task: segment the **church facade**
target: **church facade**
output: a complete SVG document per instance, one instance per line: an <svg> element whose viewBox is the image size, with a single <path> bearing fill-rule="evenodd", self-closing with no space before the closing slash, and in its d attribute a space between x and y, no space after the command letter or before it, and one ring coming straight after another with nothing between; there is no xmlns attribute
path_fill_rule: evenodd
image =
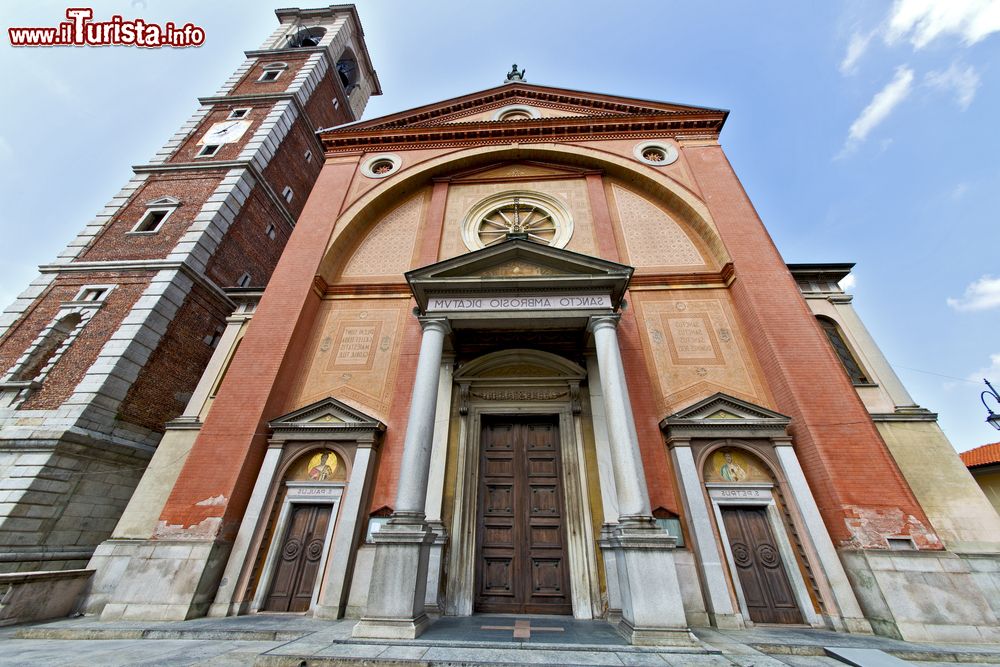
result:
<svg viewBox="0 0 1000 667"><path fill-rule="evenodd" d="M357 618L356 637L417 637L436 614L555 614L610 621L634 644L689 644L691 626L738 628L777 623L922 640L999 641L1000 520L937 426L934 414L914 404L839 288L850 264L787 264L776 249L720 146L725 110L560 89L526 82L515 66L502 85L373 120L352 122L378 87L352 8L325 10L280 10L281 27L237 74L237 81L265 81L295 56L320 64L352 115L313 126L311 181L304 185L291 228L264 281L221 289L228 307L182 410L172 417L113 528L92 547L88 567L95 571L81 608L104 619L168 619L278 612ZM27 418L31 392L45 392L45 379L26 378L43 357L53 373L87 327L56 317L49 329L68 328L52 356L23 350L9 387L5 429ZM168 153L187 165L186 143L213 141L213 114L252 97L239 82L213 99ZM249 133L236 141L242 151L290 146ZM302 69L272 94L278 104L312 76ZM2 342L29 340L24 316ZM159 382L156 368L140 367L133 382ZM116 233L113 216L85 249ZM123 319L116 340L136 334ZM32 350L57 340L44 331Z"/></svg>

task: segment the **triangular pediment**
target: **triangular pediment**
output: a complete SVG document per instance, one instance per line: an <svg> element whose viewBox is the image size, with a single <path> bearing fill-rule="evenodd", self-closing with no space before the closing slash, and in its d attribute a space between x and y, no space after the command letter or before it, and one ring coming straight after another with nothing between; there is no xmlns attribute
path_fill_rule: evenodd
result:
<svg viewBox="0 0 1000 667"><path fill-rule="evenodd" d="M790 421L789 417L765 408L720 392L683 409L663 419L660 425L672 435L684 433L705 437L735 430L754 431L761 437L771 437L784 434L786 428Z"/></svg>
<svg viewBox="0 0 1000 667"><path fill-rule="evenodd" d="M171 196L165 196L146 202L146 207L164 207L171 206L169 207L179 206L182 202L178 199Z"/></svg>
<svg viewBox="0 0 1000 667"><path fill-rule="evenodd" d="M494 142L508 135L525 139L558 136L567 139L576 136L619 135L623 132L650 131L669 131L675 134L718 135L729 112L720 109L573 90L516 82L373 119L321 130L320 137L328 149L345 149L350 146L378 144L388 146L400 142L410 144L447 142L451 144L480 141L488 137ZM511 108L527 109L527 116L505 119L502 112Z"/></svg>
<svg viewBox="0 0 1000 667"><path fill-rule="evenodd" d="M318 430L367 430L382 431L386 428L382 422L332 397L328 397L270 421L269 426L275 432L292 430L310 432Z"/></svg>
<svg viewBox="0 0 1000 667"><path fill-rule="evenodd" d="M600 293L610 295L614 310L618 308L633 271L630 266L522 239L514 239L407 272L405 276L421 309L425 309L429 298L437 295L458 294L464 295L506 293L536 294L547 293L578 292Z"/></svg>

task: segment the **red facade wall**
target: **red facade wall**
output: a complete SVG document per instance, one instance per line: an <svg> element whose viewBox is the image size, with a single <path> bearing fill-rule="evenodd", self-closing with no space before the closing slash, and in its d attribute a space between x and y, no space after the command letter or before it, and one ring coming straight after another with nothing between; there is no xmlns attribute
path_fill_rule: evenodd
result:
<svg viewBox="0 0 1000 667"><path fill-rule="evenodd" d="M843 544L858 547L886 548L883 541L867 542L866 531L853 529L864 523L878 522L891 533L912 536L920 549L942 547L844 371L825 338L720 147L685 148L697 158L689 161L735 267L735 279L730 289L734 305L780 411L792 417L791 431L796 452L832 538Z"/></svg>
<svg viewBox="0 0 1000 667"><path fill-rule="evenodd" d="M189 535L234 537L260 468L266 446L267 421L278 416L286 401L292 373L299 367L302 345L312 326L319 300L313 289L313 280L330 237L330 222L336 218L357 165L356 160L336 165L327 165L275 271L275 275L230 366L225 380L162 512L157 536L168 536L181 529ZM224 499L224 504L198 504L202 499L219 496Z"/></svg>

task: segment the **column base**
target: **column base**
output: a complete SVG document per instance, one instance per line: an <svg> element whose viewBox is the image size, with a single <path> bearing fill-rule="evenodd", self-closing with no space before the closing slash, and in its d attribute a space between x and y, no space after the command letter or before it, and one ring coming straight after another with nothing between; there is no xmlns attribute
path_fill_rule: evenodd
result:
<svg viewBox="0 0 1000 667"><path fill-rule="evenodd" d="M621 620L618 624L618 631L632 643L640 645L695 646L699 644L688 628L674 560L675 539L654 524L652 517L629 517L615 529L608 542L616 557L621 598Z"/></svg>
<svg viewBox="0 0 1000 667"><path fill-rule="evenodd" d="M356 624L352 631L352 637L357 638L392 639L414 639L424 632L431 622L429 617L424 613L416 617L408 619L390 618L381 618L366 616Z"/></svg>
<svg viewBox="0 0 1000 667"><path fill-rule="evenodd" d="M443 606L440 600L440 582L443 571L443 562L442 557L444 548L448 540L448 532L441 521L431 521L427 523L435 536L430 548L428 564L428 575L426 587L425 610L430 613L441 614Z"/></svg>
<svg viewBox="0 0 1000 667"><path fill-rule="evenodd" d="M623 618L617 622L616 629L630 644L640 646L663 646L686 647L697 647L701 645L695 636L688 629L673 629L654 627L637 627Z"/></svg>
<svg viewBox="0 0 1000 667"><path fill-rule="evenodd" d="M425 613L426 585L430 546L435 537L433 530L424 522L422 516L394 516L373 538L376 546L370 586L364 615L352 632L352 637L385 639L400 638L414 638L424 631L430 622Z"/></svg>

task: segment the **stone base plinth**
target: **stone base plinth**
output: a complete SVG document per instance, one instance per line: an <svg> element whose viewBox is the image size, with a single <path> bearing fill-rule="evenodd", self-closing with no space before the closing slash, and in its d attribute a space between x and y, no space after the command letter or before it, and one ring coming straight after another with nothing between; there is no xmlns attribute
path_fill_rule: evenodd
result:
<svg viewBox="0 0 1000 667"><path fill-rule="evenodd" d="M676 540L654 524L650 518L629 520L619 525L608 539L608 545L615 554L621 598L621 619L617 626L620 633L633 644L642 645L693 646L698 643L688 628L674 558Z"/></svg>
<svg viewBox="0 0 1000 667"><path fill-rule="evenodd" d="M636 627L623 618L616 625L617 630L630 644L640 646L665 646L688 647L698 646L699 644L695 636L688 629L668 629L653 627Z"/></svg>
<svg viewBox="0 0 1000 667"><path fill-rule="evenodd" d="M156 621L183 620L205 616L213 600L229 551L230 544L206 540L130 540L116 542L112 545L114 564L119 576L104 580L105 586L87 607L93 610L101 608L100 619L105 620L139 620Z"/></svg>
<svg viewBox="0 0 1000 667"><path fill-rule="evenodd" d="M431 622L425 613L412 619L381 618L366 616L355 626L351 635L356 638L401 639L413 639L422 634Z"/></svg>
<svg viewBox="0 0 1000 667"><path fill-rule="evenodd" d="M900 551L842 550L840 555L865 616L876 633L902 640L922 642L1000 643L1000 603L995 591L1000 590L1000 554L965 556L945 551Z"/></svg>
<svg viewBox="0 0 1000 667"><path fill-rule="evenodd" d="M425 613L426 586L430 546L436 537L433 531L421 518L395 517L374 535L375 555L366 608L361 620L353 629L352 635L357 638L414 638L423 632L430 622Z"/></svg>

